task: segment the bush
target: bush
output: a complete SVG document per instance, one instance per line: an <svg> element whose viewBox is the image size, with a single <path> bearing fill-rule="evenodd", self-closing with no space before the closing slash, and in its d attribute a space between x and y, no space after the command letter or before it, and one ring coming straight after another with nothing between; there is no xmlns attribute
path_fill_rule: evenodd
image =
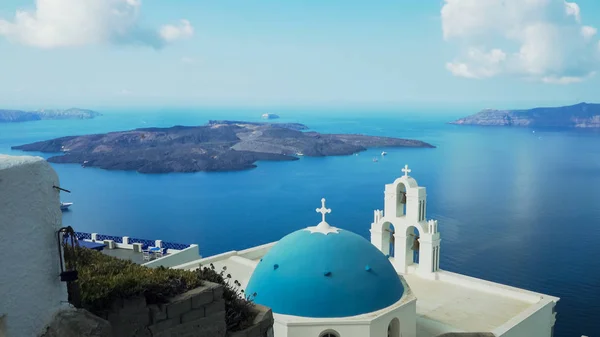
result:
<svg viewBox="0 0 600 337"><path fill-rule="evenodd" d="M224 277L212 268L201 268L195 271L163 268L149 268L131 262L106 255L94 250L77 247L73 250L67 248L64 255L68 266L75 264L78 271L81 303L84 308L103 318L110 309L113 302L119 298L126 299L142 295L146 298L148 304L166 303L170 298L203 285L203 280L223 285L227 324L229 332L243 329L250 325L256 314L252 310L253 303L248 299L242 297L236 280L232 286L229 282L230 278Z"/></svg>
<svg viewBox="0 0 600 337"><path fill-rule="evenodd" d="M201 267L196 270L200 279L215 283L224 285L223 297L226 305L226 318L228 330L233 331L243 330L251 325L256 314L252 309L253 305L252 301L256 294L246 296L240 288L241 284L235 279L231 285L231 274L225 274L227 269L225 266L218 274L213 264L210 264L210 267Z"/></svg>

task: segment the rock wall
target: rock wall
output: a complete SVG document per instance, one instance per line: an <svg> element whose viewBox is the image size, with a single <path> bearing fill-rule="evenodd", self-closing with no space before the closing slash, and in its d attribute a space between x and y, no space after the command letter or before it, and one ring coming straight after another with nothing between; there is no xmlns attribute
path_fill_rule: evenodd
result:
<svg viewBox="0 0 600 337"><path fill-rule="evenodd" d="M244 330L235 332L228 333L227 337L274 337L273 328L274 320L273 315L271 309L268 308L261 305L255 305L255 310L257 311L257 315L254 320L252 326Z"/></svg>
<svg viewBox="0 0 600 337"><path fill-rule="evenodd" d="M270 309L260 306L255 307L258 312L252 326L245 330L232 333L226 332L225 309L225 303L223 297L223 286L212 283L206 282L204 286L191 290L172 299L167 303L148 305L144 297L139 297L126 300L118 300L113 303L112 310L104 317L111 323L114 337L224 337L228 336L237 337L263 337L272 336L273 315Z"/></svg>
<svg viewBox="0 0 600 337"><path fill-rule="evenodd" d="M112 337L112 330L110 324L106 321L98 317L83 309L73 309L69 308L62 311L57 314L54 319L48 327L46 331L41 337Z"/></svg>

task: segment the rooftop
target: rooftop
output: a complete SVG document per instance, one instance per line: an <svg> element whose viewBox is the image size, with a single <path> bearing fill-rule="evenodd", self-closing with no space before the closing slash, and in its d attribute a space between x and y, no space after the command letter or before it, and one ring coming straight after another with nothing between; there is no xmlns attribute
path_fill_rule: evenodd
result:
<svg viewBox="0 0 600 337"><path fill-rule="evenodd" d="M161 240L151 240L117 236L112 236L95 233L75 232L80 246L101 251L103 254L125 260L129 260L137 264L141 264L156 266L162 265L168 267L181 263L181 261L194 260L200 257L197 245L190 245L170 242L166 242ZM144 254L140 250L146 250L148 260L144 260ZM147 252L148 248L159 250ZM139 245L139 249L136 249L135 245Z"/></svg>
<svg viewBox="0 0 600 337"><path fill-rule="evenodd" d="M417 299L417 337L434 337L447 332L488 332L501 331L512 324L518 323L532 312L549 303L559 299L550 296L445 271L440 271L436 274L437 279L430 279L419 276L413 273L401 274ZM174 268L194 269L201 265L213 264L218 271L224 266L234 279L238 280L244 289L261 257L265 255L275 243L272 243L242 251L233 251L187 263Z"/></svg>
<svg viewBox="0 0 600 337"><path fill-rule="evenodd" d="M534 303L476 289L474 287L447 282L440 280L429 280L413 274L403 275L417 299L417 313L420 317L417 323L417 333L419 337L433 337L439 335L438 328L450 327L467 332L493 331L524 311Z"/></svg>

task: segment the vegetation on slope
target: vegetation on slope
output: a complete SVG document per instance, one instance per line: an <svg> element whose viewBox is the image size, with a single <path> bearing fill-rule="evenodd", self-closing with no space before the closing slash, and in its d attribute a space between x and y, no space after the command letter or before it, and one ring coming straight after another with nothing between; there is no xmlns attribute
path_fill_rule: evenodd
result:
<svg viewBox="0 0 600 337"><path fill-rule="evenodd" d="M225 301L227 326L229 331L235 331L244 329L249 326L256 315L252 309L252 300L244 297L237 281L231 282L231 275L224 275L225 269L220 272L215 271L213 266L200 268L194 271L163 268L149 268L131 262L106 255L94 250L77 247L73 250L67 248L64 255L68 265L75 261L79 276L80 296L82 307L99 316L104 316L116 299L127 299L142 295L146 298L148 304L166 303L170 298L200 286L206 281L221 284L224 288L223 296Z"/></svg>

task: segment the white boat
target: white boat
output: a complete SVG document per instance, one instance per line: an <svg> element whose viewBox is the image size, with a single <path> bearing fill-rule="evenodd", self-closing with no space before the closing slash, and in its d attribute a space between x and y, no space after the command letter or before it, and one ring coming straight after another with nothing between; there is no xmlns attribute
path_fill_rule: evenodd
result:
<svg viewBox="0 0 600 337"><path fill-rule="evenodd" d="M387 155L387 152L384 151L380 154L383 156Z"/></svg>
<svg viewBox="0 0 600 337"><path fill-rule="evenodd" d="M67 209L74 203L62 202L60 204L60 209L63 211L69 210Z"/></svg>
<svg viewBox="0 0 600 337"><path fill-rule="evenodd" d="M378 159L377 158L373 158L373 162L378 162Z"/></svg>
<svg viewBox="0 0 600 337"><path fill-rule="evenodd" d="M265 113L261 115L261 118L266 119L275 119L279 118L279 116L275 114L271 113Z"/></svg>
<svg viewBox="0 0 600 337"><path fill-rule="evenodd" d="M300 152L295 154L298 156L304 156L304 154Z"/></svg>

